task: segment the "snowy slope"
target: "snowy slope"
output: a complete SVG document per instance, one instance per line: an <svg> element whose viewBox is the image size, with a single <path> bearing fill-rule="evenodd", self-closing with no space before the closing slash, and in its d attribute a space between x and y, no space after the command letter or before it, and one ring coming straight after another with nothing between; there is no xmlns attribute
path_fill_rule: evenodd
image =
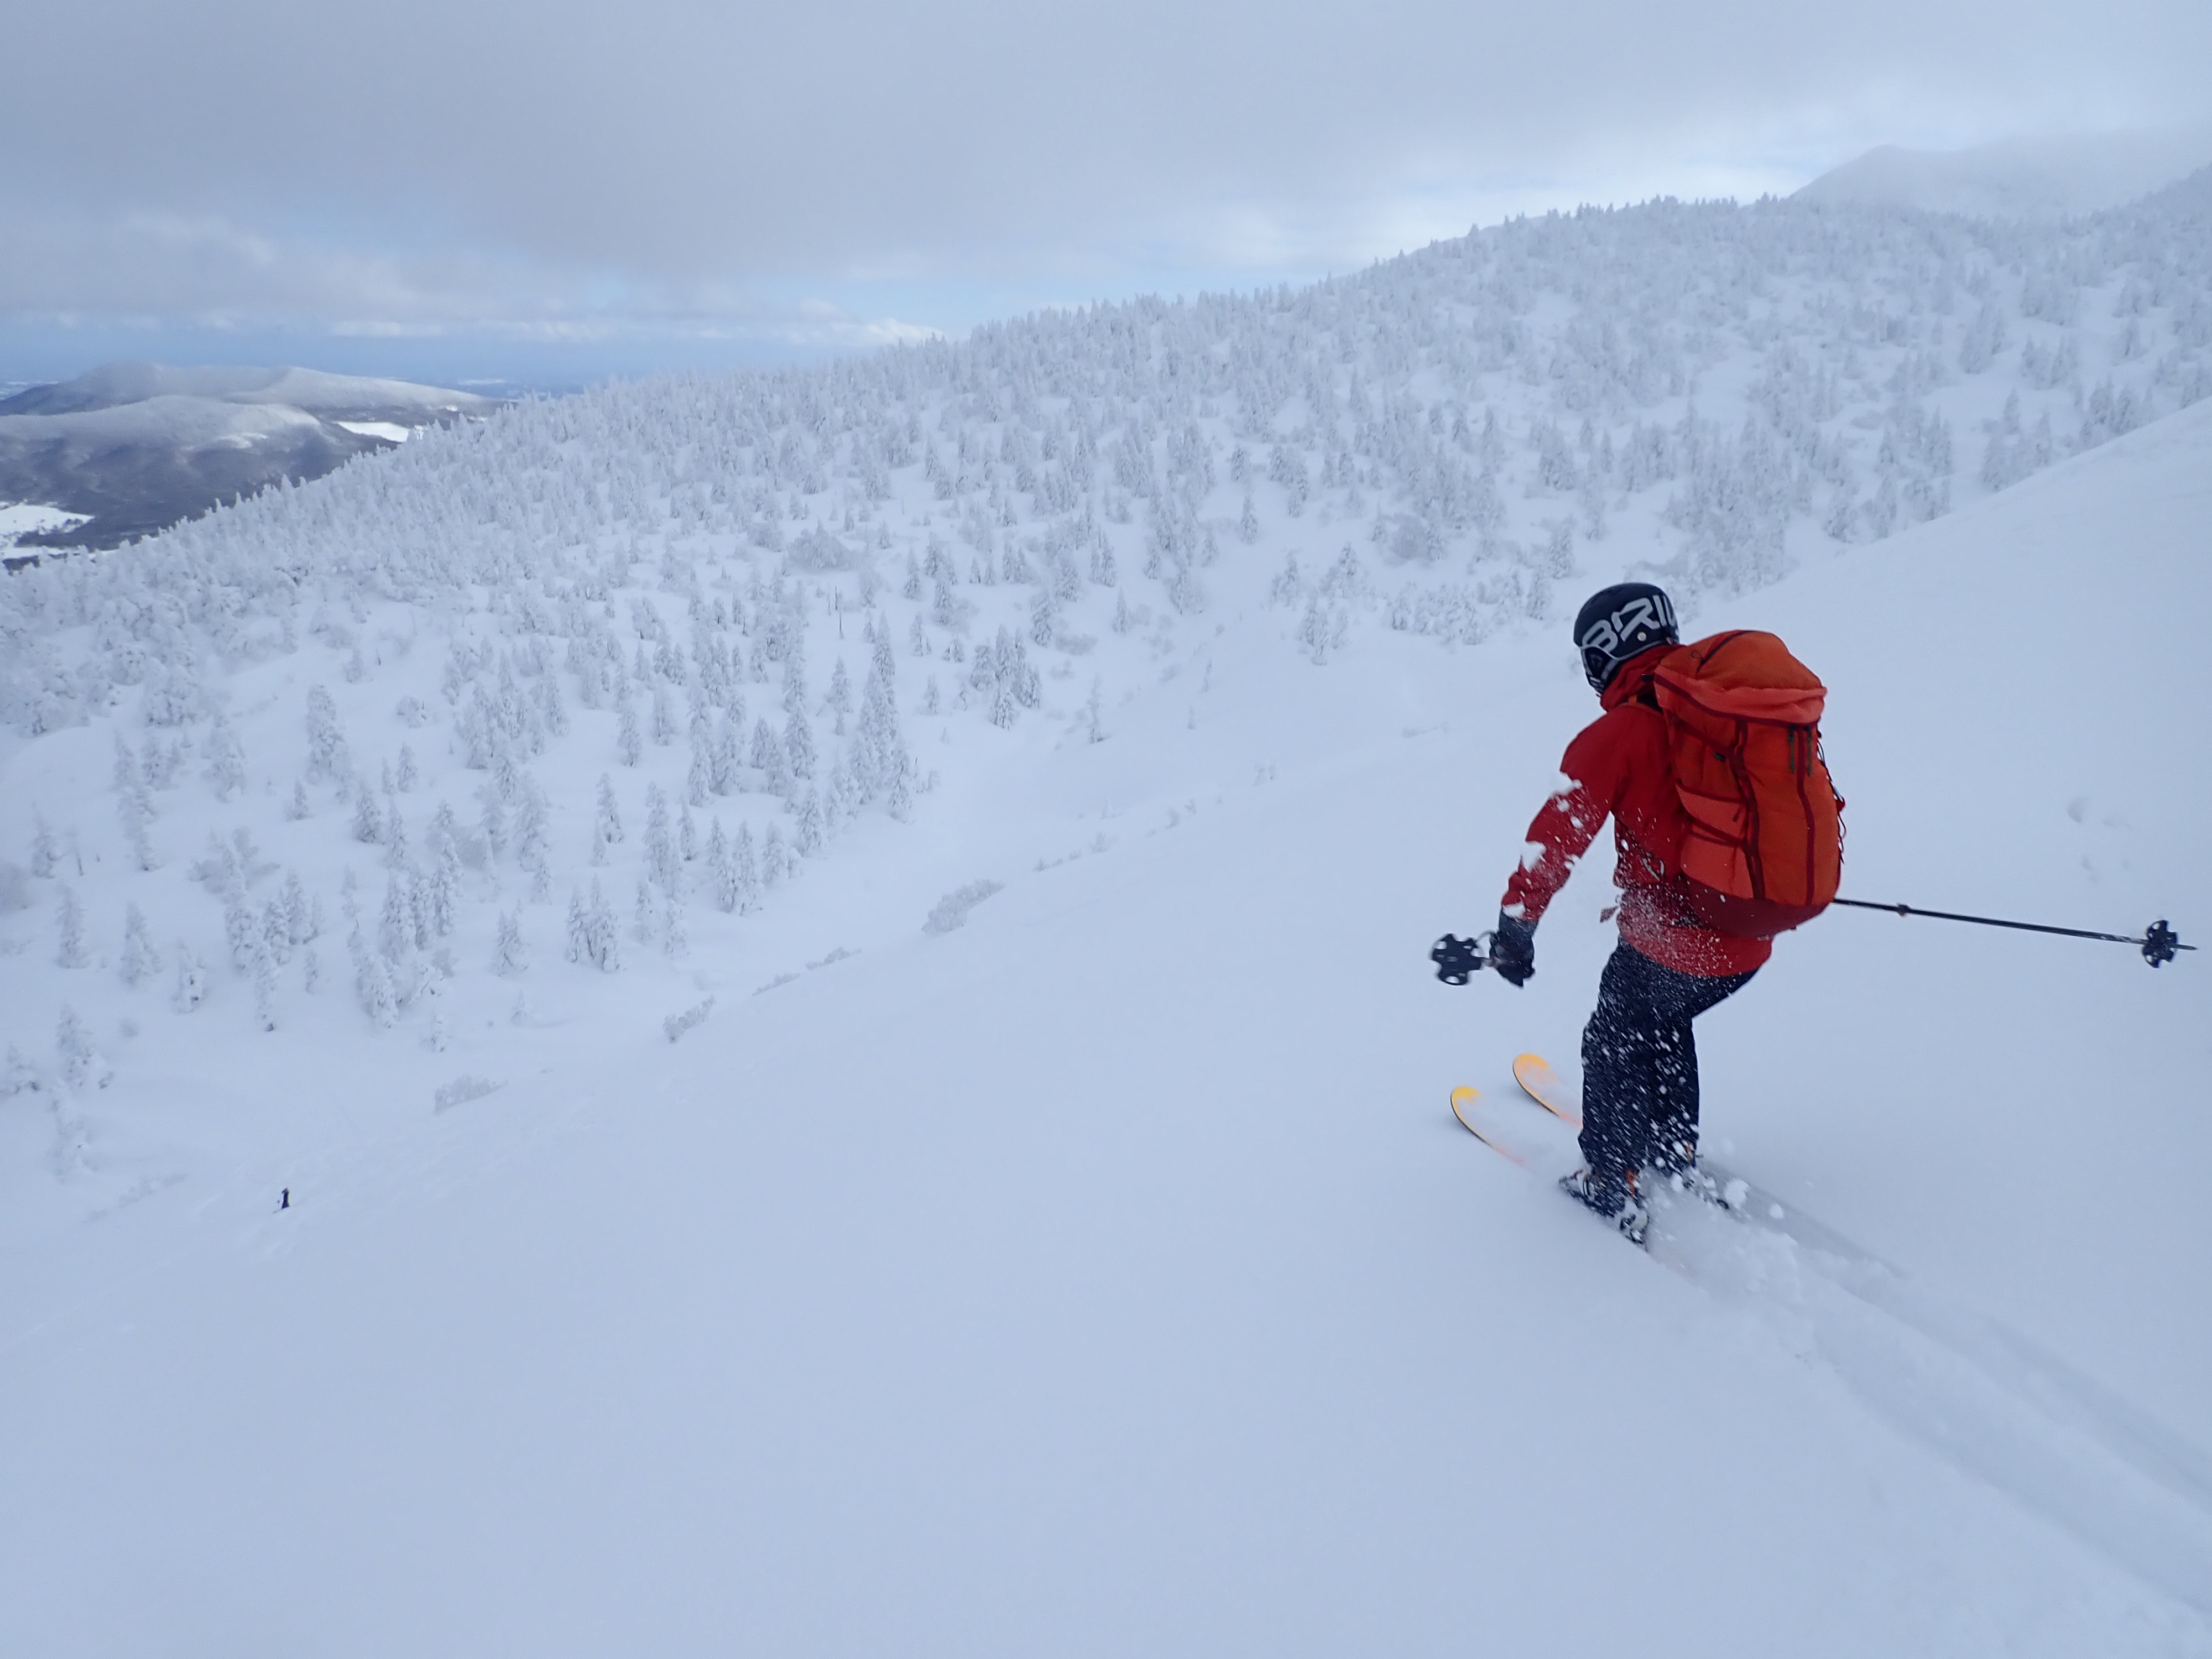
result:
<svg viewBox="0 0 2212 1659"><path fill-rule="evenodd" d="M0 1589L27 1650L81 1653L885 1652L2202 1653L2212 1650L2212 1348L2205 1312L2204 959L2152 973L2125 950L1848 914L1824 918L1705 1029L1709 1135L1742 1169L1904 1276L1721 1223L1647 1260L1466 1137L1443 1109L1451 1082L1499 1090L1522 1046L1569 1058L1603 950L1601 873L1578 876L1544 927L1531 988L1437 986L1422 957L1435 932L1482 925L1562 743L1590 709L1555 623L1507 626L1474 651L1377 629L1316 667L1295 606L1219 605L1090 720L906 719L939 783L904 827L871 813L803 880L723 931L703 906L680 966L594 975L537 940L525 1026L465 976L444 994L442 1051L422 1010L368 1047L344 995L284 987L277 1030L249 1036L240 981L185 1017L142 993L112 1088L17 1095L0 1141L13 1301L5 1402ZM1851 891L2112 928L2163 914L2197 937L2212 896L2200 859L2204 678L2160 619L2203 614L2212 408L2197 407L1879 546L1844 549L1745 599L1700 598L1695 624L1778 626L1835 688L1829 748L1850 807ZM61 730L8 763L52 793L59 767L106 768L95 732ZM304 695L281 653L237 677L234 725ZM1004 883L950 929L923 927L939 897L979 878ZM306 860L320 819L254 821L277 858ZM433 1085L464 1074L505 1085L437 1110ZM672 1047L660 1020L712 994L714 1006Z"/></svg>
<svg viewBox="0 0 2212 1659"><path fill-rule="evenodd" d="M2102 928L2203 927L2201 679L2166 619L2203 610L2212 175L2121 213L2039 228L1771 202L1526 221L1303 292L1093 309L799 374L671 380L515 408L131 548L0 584L0 1244L11 1256L10 1443L1 1591L51 1650L236 1651L278 1617L311 1652L779 1649L1437 1648L1489 1629L1507 1649L1836 1651L2203 1651L2207 1418L2201 957L2154 975L2124 950L1842 914L1809 931L1708 1029L1715 1146L1871 1258L1836 1264L1761 1238L1686 1232L1652 1268L1473 1143L1443 1110L1452 1082L1499 1091L1521 1047L1570 1060L1606 939L1585 875L1547 922L1531 989L1431 981L1427 940L1486 925L1522 828L1588 705L1559 623L1587 587L1656 569L1704 626L1777 623L1838 687L1830 742L1850 808L1853 891Z"/></svg>

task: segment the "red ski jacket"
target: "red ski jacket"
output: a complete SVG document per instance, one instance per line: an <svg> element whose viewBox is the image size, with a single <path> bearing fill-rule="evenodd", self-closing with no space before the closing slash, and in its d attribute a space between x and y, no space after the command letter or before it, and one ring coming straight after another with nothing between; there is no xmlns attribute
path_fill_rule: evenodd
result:
<svg viewBox="0 0 2212 1659"><path fill-rule="evenodd" d="M1696 975L1721 976L1755 970L1771 956L1771 941L1717 933L1697 922L1684 895L1678 859L1687 822L1672 778L1666 725L1650 688L1650 672L1672 645L1655 646L1623 664L1600 699L1605 712L1572 740L1559 768L1568 781L1539 811L1527 831L1528 850L1505 889L1503 907L1535 926L1609 815L1614 820L1618 856L1614 881L1621 893L1617 919L1622 940L1671 969Z"/></svg>

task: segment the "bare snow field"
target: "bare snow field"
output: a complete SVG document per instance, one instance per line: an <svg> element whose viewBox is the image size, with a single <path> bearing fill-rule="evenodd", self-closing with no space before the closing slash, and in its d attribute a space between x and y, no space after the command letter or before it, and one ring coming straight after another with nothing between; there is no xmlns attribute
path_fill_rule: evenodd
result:
<svg viewBox="0 0 2212 1659"><path fill-rule="evenodd" d="M83 521L85 515L71 514L57 508L27 502L13 501L0 503L0 548L12 547L22 535L37 532L66 529Z"/></svg>
<svg viewBox="0 0 2212 1659"><path fill-rule="evenodd" d="M1531 986L1437 984L1428 942L1484 927L1567 738L1595 712L1563 634L1581 593L1631 570L1672 583L1696 630L1771 626L1826 679L1851 895L2114 930L2205 927L2206 531L2212 516L2204 209L2184 189L2156 206L2039 229L1780 204L1527 222L1297 295L1089 311L803 374L656 382L507 410L119 552L17 574L0 592L1 1249L7 1253L0 1583L12 1649L35 1654L1170 1653L2195 1654L2212 1653L2212 1235L2206 957L2152 972L2127 948L1833 911L1703 1026L1706 1145L1778 1198L1784 1226L1683 1214L1642 1255L1463 1133L1445 1104L1457 1083L1505 1097L1517 1051L1571 1063L1605 951L1607 859L1577 875L1544 924Z"/></svg>

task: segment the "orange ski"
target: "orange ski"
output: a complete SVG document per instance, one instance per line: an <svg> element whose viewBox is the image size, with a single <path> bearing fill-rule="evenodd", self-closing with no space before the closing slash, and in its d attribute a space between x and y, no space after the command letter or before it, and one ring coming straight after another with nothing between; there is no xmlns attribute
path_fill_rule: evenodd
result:
<svg viewBox="0 0 2212 1659"><path fill-rule="evenodd" d="M1583 1124L1577 1095L1542 1056L1532 1053L1518 1055L1512 1064L1516 1079L1532 1099L1579 1132Z"/></svg>
<svg viewBox="0 0 2212 1659"><path fill-rule="evenodd" d="M1524 1168L1547 1168L1559 1162L1571 1148L1560 1146L1559 1125L1553 1119L1506 1102L1486 1099L1473 1086L1462 1085L1454 1090L1449 1099L1455 1116L1474 1135L1511 1162Z"/></svg>

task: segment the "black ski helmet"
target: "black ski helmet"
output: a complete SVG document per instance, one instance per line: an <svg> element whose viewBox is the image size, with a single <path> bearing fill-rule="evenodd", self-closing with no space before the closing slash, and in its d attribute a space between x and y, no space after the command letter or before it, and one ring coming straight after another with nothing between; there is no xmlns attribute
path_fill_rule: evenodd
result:
<svg viewBox="0 0 2212 1659"><path fill-rule="evenodd" d="M1576 617L1573 637L1588 680L1593 689L1602 694L1620 663L1656 644L1680 642L1675 615L1667 593L1649 582L1624 582L1605 588L1588 599Z"/></svg>

